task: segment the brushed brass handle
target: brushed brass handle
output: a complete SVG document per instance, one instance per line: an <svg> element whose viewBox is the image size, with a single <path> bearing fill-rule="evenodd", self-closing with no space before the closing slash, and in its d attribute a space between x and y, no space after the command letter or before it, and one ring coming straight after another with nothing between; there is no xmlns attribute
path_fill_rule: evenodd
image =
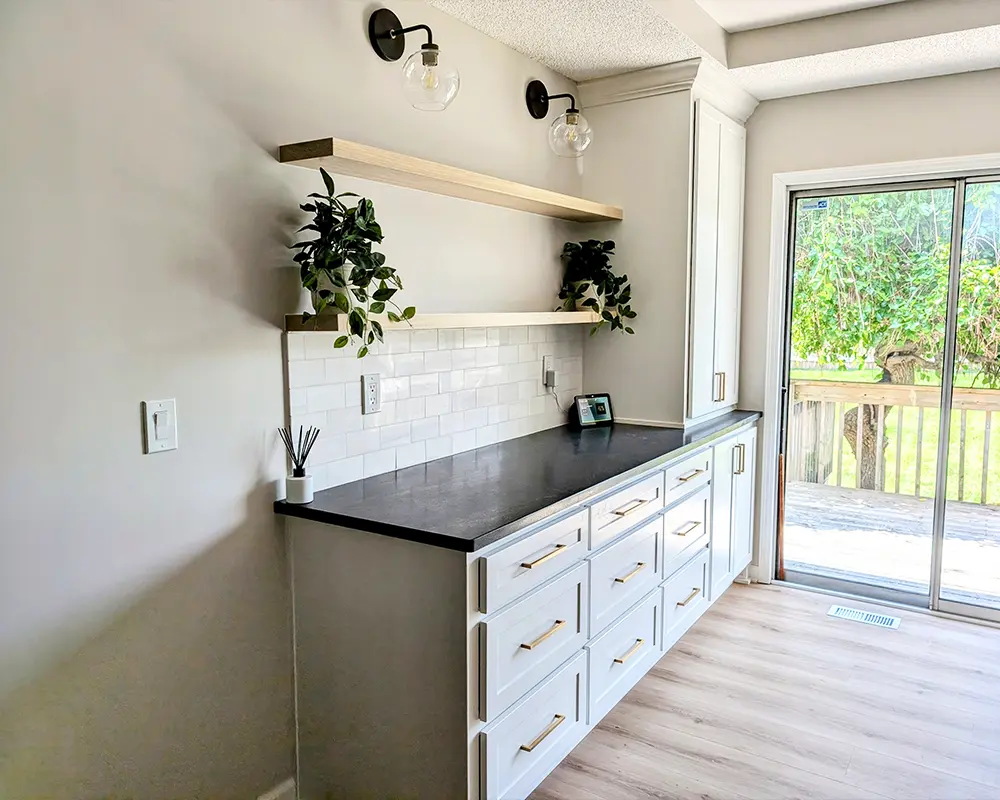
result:
<svg viewBox="0 0 1000 800"><path fill-rule="evenodd" d="M530 753L548 737L566 718L564 715L556 714L552 722L529 744L520 746L520 750Z"/></svg>
<svg viewBox="0 0 1000 800"><path fill-rule="evenodd" d="M726 379L727 377L726 372L721 372L721 383L720 402L725 401L726 397Z"/></svg>
<svg viewBox="0 0 1000 800"><path fill-rule="evenodd" d="M648 499L636 499L618 509L613 511L612 514L622 517L626 517L651 501Z"/></svg>
<svg viewBox="0 0 1000 800"><path fill-rule="evenodd" d="M735 472L736 475L744 474L745 468L745 445L741 443L735 446L738 454L737 463L737 468Z"/></svg>
<svg viewBox="0 0 1000 800"><path fill-rule="evenodd" d="M554 550L539 558L531 562L521 562L520 567L527 569L532 569L541 565L564 551L569 546L565 544L557 544Z"/></svg>
<svg viewBox="0 0 1000 800"><path fill-rule="evenodd" d="M678 477L677 480L681 482L687 482L693 479L707 470L699 468L683 476Z"/></svg>
<svg viewBox="0 0 1000 800"><path fill-rule="evenodd" d="M520 648L528 650L534 649L562 628L566 624L566 620L557 620L553 627L530 643L521 643Z"/></svg>
<svg viewBox="0 0 1000 800"><path fill-rule="evenodd" d="M633 570L623 577L616 577L614 580L615 583L625 584L633 578L647 566L647 562L638 562L636 567Z"/></svg>
<svg viewBox="0 0 1000 800"><path fill-rule="evenodd" d="M691 594L689 594L685 600L676 604L679 607L683 607L689 604L693 599L699 595L701 591L700 587L692 590Z"/></svg>
<svg viewBox="0 0 1000 800"><path fill-rule="evenodd" d="M681 529L674 531L674 535L682 537L686 536L695 530L703 524L701 521L690 521L686 526Z"/></svg>
<svg viewBox="0 0 1000 800"><path fill-rule="evenodd" d="M639 638L626 654L619 658L615 658L613 661L617 664L624 664L643 647L645 640L641 638Z"/></svg>
<svg viewBox="0 0 1000 800"><path fill-rule="evenodd" d="M715 372L714 377L715 385L714 389L713 402L721 402L724 398L724 372Z"/></svg>

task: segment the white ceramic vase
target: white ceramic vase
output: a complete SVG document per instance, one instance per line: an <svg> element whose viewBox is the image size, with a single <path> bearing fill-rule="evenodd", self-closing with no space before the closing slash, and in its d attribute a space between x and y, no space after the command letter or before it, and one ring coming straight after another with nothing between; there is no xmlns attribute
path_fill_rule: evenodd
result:
<svg viewBox="0 0 1000 800"><path fill-rule="evenodd" d="M286 479L286 502L294 504L307 504L312 502L314 497L313 484L313 478L310 474L303 477L288 476Z"/></svg>

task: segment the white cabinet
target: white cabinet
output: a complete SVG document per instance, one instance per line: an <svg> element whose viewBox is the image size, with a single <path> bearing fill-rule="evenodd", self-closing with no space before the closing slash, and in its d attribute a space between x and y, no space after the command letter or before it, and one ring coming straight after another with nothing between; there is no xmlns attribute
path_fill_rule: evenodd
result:
<svg viewBox="0 0 1000 800"><path fill-rule="evenodd" d="M687 418L695 420L735 406L738 398L739 321L742 248L745 148L746 129L700 99L695 111L694 184L691 278Z"/></svg>
<svg viewBox="0 0 1000 800"><path fill-rule="evenodd" d="M756 429L750 429L715 446L715 468L713 480L711 558L711 600L715 600L726 590L736 576L750 564L752 557L756 448Z"/></svg>

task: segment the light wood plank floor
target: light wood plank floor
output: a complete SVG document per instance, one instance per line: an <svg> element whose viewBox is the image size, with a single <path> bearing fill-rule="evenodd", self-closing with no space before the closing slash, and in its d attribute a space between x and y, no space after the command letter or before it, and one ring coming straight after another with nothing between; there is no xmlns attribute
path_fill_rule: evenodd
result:
<svg viewBox="0 0 1000 800"><path fill-rule="evenodd" d="M702 800L785 798L897 798L901 800L1000 799L1000 630L903 611L888 612L904 618L899 631L885 630L825 616L835 598L793 589L757 585L733 587L691 630L537 789L531 800L631 800L639 798L688 798ZM883 611L887 609L851 600L841 604Z"/></svg>

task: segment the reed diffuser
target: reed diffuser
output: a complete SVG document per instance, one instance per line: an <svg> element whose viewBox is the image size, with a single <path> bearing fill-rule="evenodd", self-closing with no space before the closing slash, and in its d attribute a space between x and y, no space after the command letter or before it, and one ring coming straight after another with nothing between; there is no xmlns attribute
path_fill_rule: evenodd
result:
<svg viewBox="0 0 1000 800"><path fill-rule="evenodd" d="M306 431L300 426L297 438L293 438L292 428L282 428L278 430L293 467L292 475L286 478L286 501L295 504L307 504L313 501L313 477L306 474L305 467L308 456L320 433L320 429L311 427Z"/></svg>

